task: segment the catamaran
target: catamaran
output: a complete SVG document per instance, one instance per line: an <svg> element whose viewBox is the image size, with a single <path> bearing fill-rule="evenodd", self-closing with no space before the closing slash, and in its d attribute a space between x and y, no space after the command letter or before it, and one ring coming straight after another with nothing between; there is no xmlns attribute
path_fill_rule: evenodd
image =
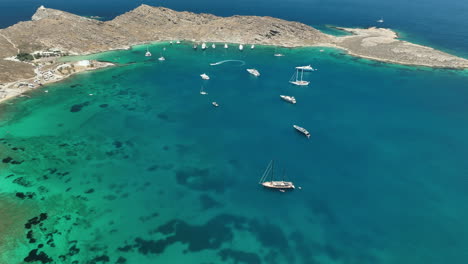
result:
<svg viewBox="0 0 468 264"><path fill-rule="evenodd" d="M206 74L204 73L200 75L203 80L208 80L211 78Z"/></svg>
<svg viewBox="0 0 468 264"><path fill-rule="evenodd" d="M293 104L296 104L296 100L294 96L280 95L281 98L286 101Z"/></svg>
<svg viewBox="0 0 468 264"><path fill-rule="evenodd" d="M248 72L253 75L257 77L260 76L260 72L259 74L258 70L254 69L247 69L247 73Z"/></svg>
<svg viewBox="0 0 468 264"><path fill-rule="evenodd" d="M147 52L145 54L146 57L151 57L152 56L151 52L149 52L148 46L147 48Z"/></svg>
<svg viewBox="0 0 468 264"><path fill-rule="evenodd" d="M227 49L228 48L228 44L224 44L224 48Z"/></svg>
<svg viewBox="0 0 468 264"><path fill-rule="evenodd" d="M310 134L305 128L295 125L292 126L298 131L302 133L308 138L310 138Z"/></svg>
<svg viewBox="0 0 468 264"><path fill-rule="evenodd" d="M207 48L206 43L203 42L201 47L203 51L204 50Z"/></svg>
<svg viewBox="0 0 468 264"><path fill-rule="evenodd" d="M239 50L242 51L243 49L243 45L241 43L239 46Z"/></svg>
<svg viewBox="0 0 468 264"><path fill-rule="evenodd" d="M268 165L261 178L259 182L259 184L260 184L267 188L278 189L282 190L285 189L295 189L293 182L287 181L285 181L285 175L283 171L283 175L282 180L278 181L279 180L274 181L274 162L272 159Z"/></svg>
<svg viewBox="0 0 468 264"><path fill-rule="evenodd" d="M303 73L304 71L305 70L296 68L296 72L293 75L289 81L292 84L300 86L305 86L309 85L310 82L306 81L303 80ZM300 70L300 75L299 73Z"/></svg>
<svg viewBox="0 0 468 264"><path fill-rule="evenodd" d="M305 71L313 71L317 70L315 69L310 65L307 65L305 66L297 66L296 69L299 69Z"/></svg>

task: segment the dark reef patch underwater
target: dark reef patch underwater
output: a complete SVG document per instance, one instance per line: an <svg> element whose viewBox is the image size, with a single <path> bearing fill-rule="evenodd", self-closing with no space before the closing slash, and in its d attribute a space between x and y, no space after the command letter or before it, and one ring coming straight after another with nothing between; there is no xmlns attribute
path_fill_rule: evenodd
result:
<svg viewBox="0 0 468 264"><path fill-rule="evenodd" d="M258 47L240 52L236 48L194 51L190 44L172 45L162 43L149 46L154 55L163 52L167 61L161 62L143 57L147 46L89 56L118 63L117 67L77 75L65 81L31 92L31 98L16 98L1 106L0 135L0 237L1 263L226 263L264 263L431 264L468 262L466 247L468 243L468 202L465 159L468 155L468 107L467 72L398 66L352 58L336 50L315 48L279 49L286 57L273 57L273 47ZM257 183L265 167L274 158L300 189L285 193L265 190ZM295 66L313 64L319 71L306 73L305 78L311 81L310 87L292 87L288 82ZM293 129L294 123L306 127L312 135L309 141ZM299 103L293 105L280 100L279 94L294 95ZM224 60L243 60L247 65L225 63L213 67L210 63ZM249 75L245 68L257 68L261 73L259 79ZM208 81L201 80L199 75L205 72L212 78ZM218 101L221 107L213 108L211 101ZM199 95L202 84L208 95Z"/></svg>

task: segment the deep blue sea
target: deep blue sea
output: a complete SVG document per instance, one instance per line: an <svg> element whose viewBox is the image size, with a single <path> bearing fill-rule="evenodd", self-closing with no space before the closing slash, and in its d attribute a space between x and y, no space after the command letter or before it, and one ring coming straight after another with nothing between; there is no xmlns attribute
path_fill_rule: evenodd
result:
<svg viewBox="0 0 468 264"><path fill-rule="evenodd" d="M114 62L119 66L76 75L62 82L47 86L0 105L0 263L186 263L406 264L468 263L468 102L468 72L393 65L352 57L337 49L321 48L280 49L259 46L239 52L235 47L193 51L189 42L174 45L164 42L148 45L154 57L144 57L147 46L136 46L130 50L108 52L85 57ZM454 54L468 56L467 3L339 1L242 1L232 3L213 1L148 1L144 3L197 12L207 12L225 16L235 14L269 15L303 22L329 32L327 25L368 27L382 16L387 26L400 32L405 39L442 49ZM27 20L40 4L86 16L97 15L109 19L139 5L138 1L7 1L0 2L0 25L7 26L18 20ZM278 175L284 171L299 189L285 193L263 189L257 182L271 159L276 160ZM303 75L311 84L307 87L295 87L288 83L295 66L311 64L319 70ZM294 123L307 128L313 135L308 139L293 129ZM280 93L295 96L298 104L288 104L279 98ZM258 78L247 74L246 68L257 68L262 75ZM203 82L200 75L206 72L212 79ZM161 53L167 58L163 63L156 59ZM285 57L273 57L274 52L284 53ZM211 105L212 100L220 103L218 109ZM214 67L209 63L227 61ZM202 86L208 95L200 95Z"/></svg>

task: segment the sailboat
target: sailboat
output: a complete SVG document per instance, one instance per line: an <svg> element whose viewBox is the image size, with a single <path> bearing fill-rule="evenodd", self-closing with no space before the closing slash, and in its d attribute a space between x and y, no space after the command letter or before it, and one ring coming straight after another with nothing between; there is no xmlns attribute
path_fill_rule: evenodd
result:
<svg viewBox="0 0 468 264"><path fill-rule="evenodd" d="M309 85L310 82L306 81L303 80L303 74L304 70L302 69L296 68L296 71L291 78L289 82L292 84L300 86L305 86ZM299 73L300 70L300 75Z"/></svg>
<svg viewBox="0 0 468 264"><path fill-rule="evenodd" d="M200 90L200 94L203 95L207 95L208 93L204 91L204 87L202 86Z"/></svg>
<svg viewBox="0 0 468 264"><path fill-rule="evenodd" d="M147 46L147 50L145 54L146 57L151 57L152 56L151 51L150 53L148 48Z"/></svg>
<svg viewBox="0 0 468 264"><path fill-rule="evenodd" d="M281 181L276 180L275 182L274 177L274 162L275 161L271 160L263 174L259 182L259 184L260 184L267 188L278 189L282 190L283 189L295 189L293 182L285 181L285 175L283 172L283 177Z"/></svg>
<svg viewBox="0 0 468 264"><path fill-rule="evenodd" d="M279 53L277 51L277 47L275 47L275 51L274 56L277 57L281 57L285 55L281 53Z"/></svg>
<svg viewBox="0 0 468 264"><path fill-rule="evenodd" d="M206 43L203 42L201 47L203 51L204 50L207 48Z"/></svg>
<svg viewBox="0 0 468 264"><path fill-rule="evenodd" d="M241 43L239 46L239 50L242 51L243 49L243 45Z"/></svg>

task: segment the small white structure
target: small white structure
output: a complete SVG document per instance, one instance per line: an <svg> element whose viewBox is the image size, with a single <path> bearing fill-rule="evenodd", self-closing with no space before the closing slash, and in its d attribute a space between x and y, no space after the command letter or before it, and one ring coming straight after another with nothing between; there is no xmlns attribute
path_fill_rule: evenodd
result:
<svg viewBox="0 0 468 264"><path fill-rule="evenodd" d="M80 62L79 60L76 64L77 66L86 67L90 67L91 63L89 60L81 60Z"/></svg>
<svg viewBox="0 0 468 264"><path fill-rule="evenodd" d="M45 9L44 5L42 5L38 8L41 10L44 10Z"/></svg>

